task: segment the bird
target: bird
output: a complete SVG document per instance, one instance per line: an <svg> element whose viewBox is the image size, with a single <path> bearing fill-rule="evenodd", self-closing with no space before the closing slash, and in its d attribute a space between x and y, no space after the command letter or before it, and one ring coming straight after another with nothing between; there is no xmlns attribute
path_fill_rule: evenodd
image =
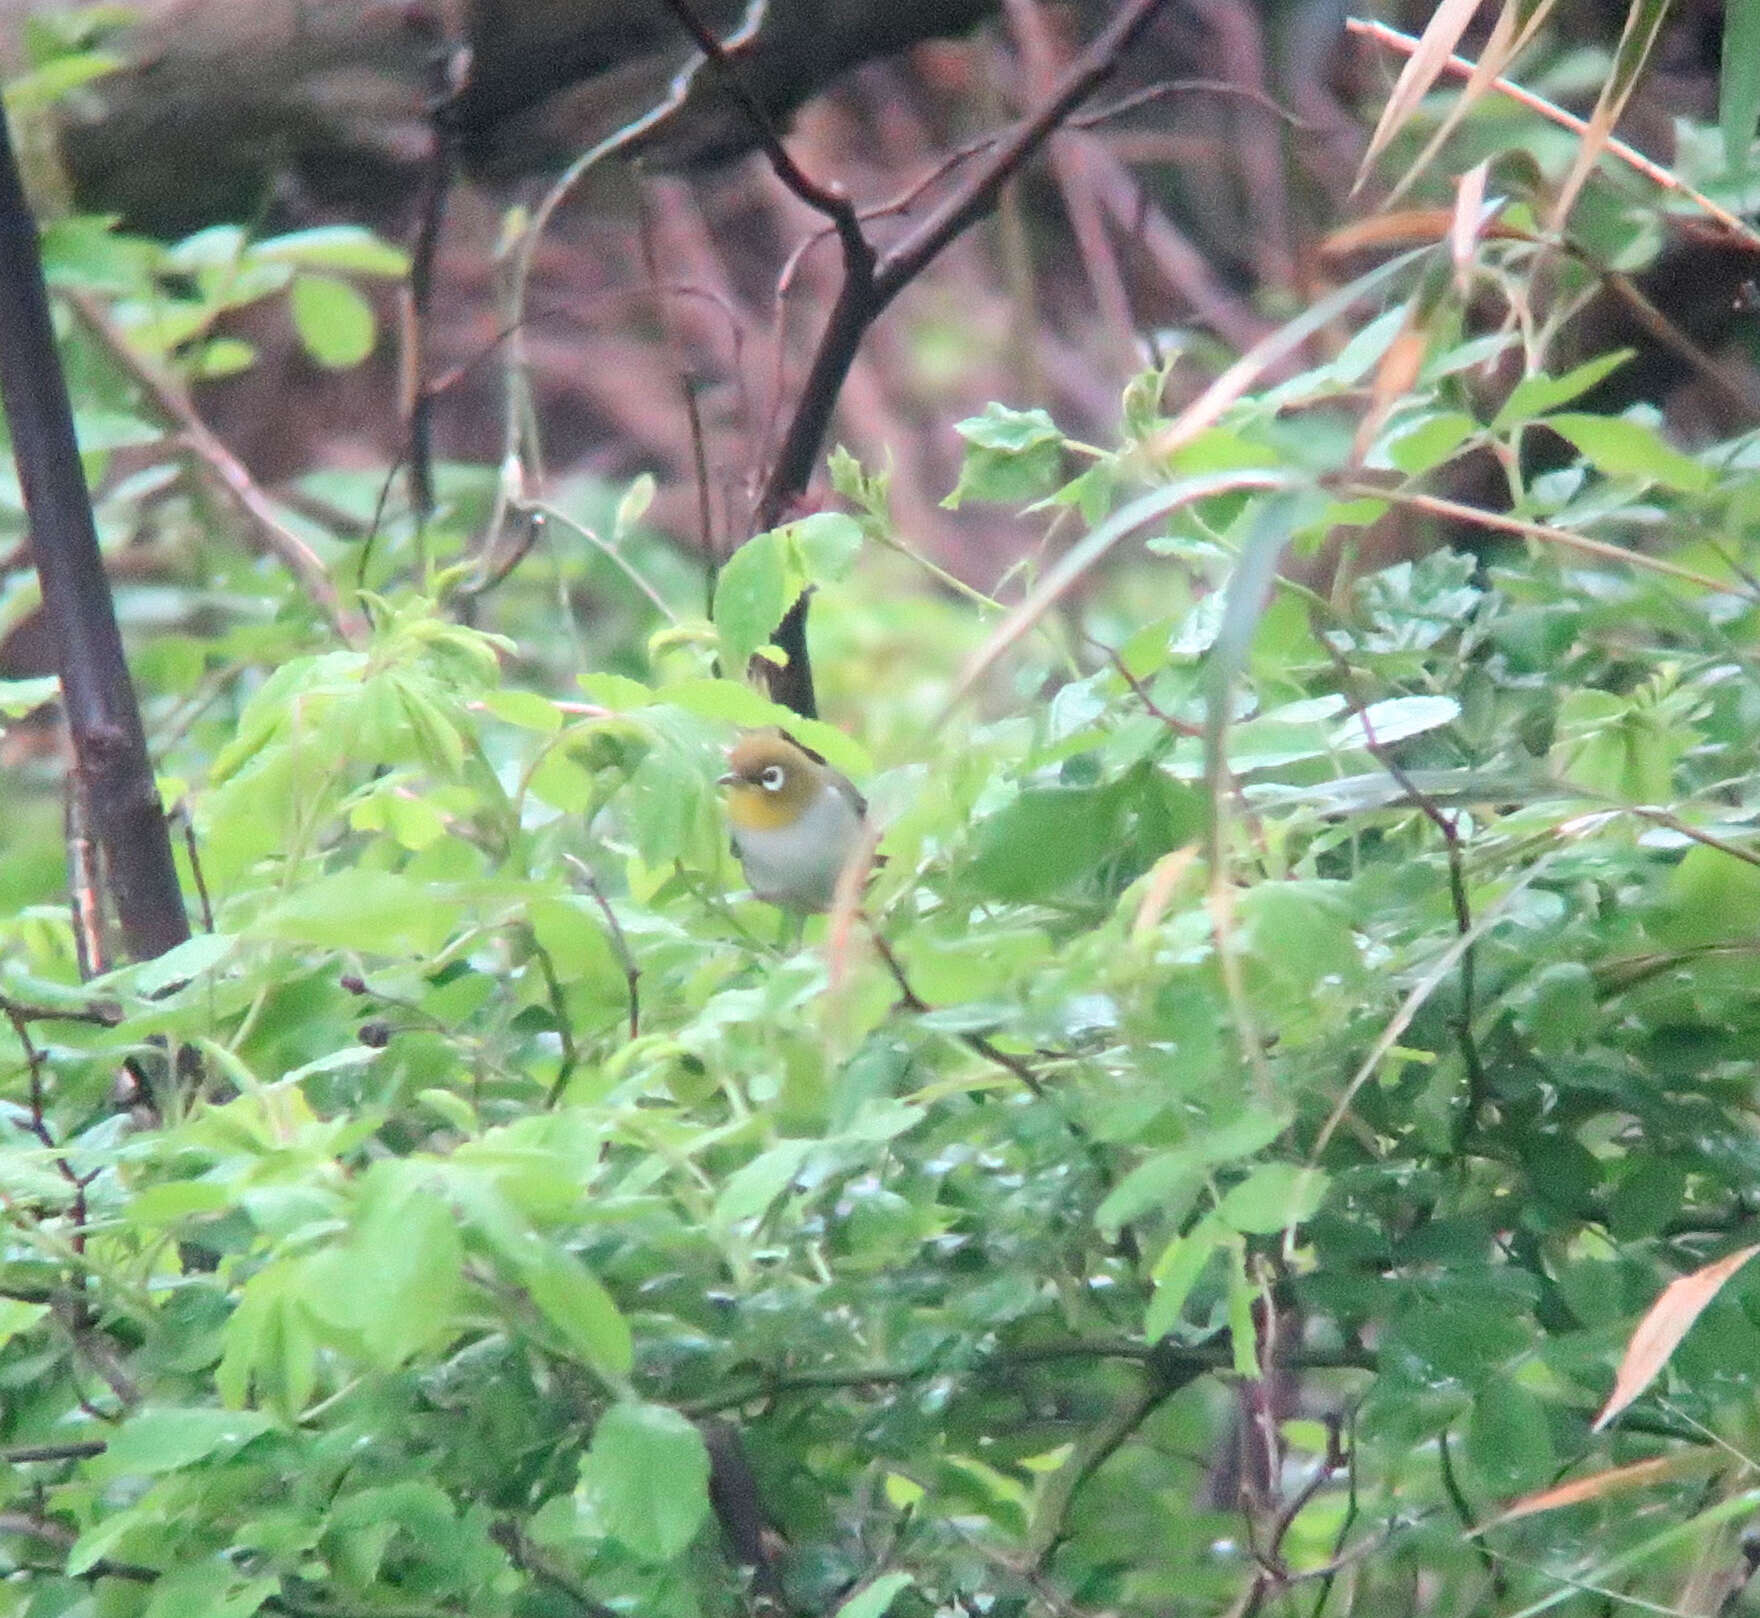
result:
<svg viewBox="0 0 1760 1618"><path fill-rule="evenodd" d="M744 731L729 751L727 772L720 776L733 849L755 896L771 904L803 914L829 910L840 874L863 838L868 805L853 783L780 727Z"/></svg>

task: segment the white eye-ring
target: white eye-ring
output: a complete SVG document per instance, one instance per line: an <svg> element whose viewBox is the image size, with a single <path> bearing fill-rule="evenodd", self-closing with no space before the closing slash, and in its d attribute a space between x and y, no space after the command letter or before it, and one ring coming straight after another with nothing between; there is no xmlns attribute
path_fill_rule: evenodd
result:
<svg viewBox="0 0 1760 1618"><path fill-rule="evenodd" d="M781 789L785 779L785 771L781 765L771 764L763 769L759 776L759 783L763 789L769 792L776 792Z"/></svg>

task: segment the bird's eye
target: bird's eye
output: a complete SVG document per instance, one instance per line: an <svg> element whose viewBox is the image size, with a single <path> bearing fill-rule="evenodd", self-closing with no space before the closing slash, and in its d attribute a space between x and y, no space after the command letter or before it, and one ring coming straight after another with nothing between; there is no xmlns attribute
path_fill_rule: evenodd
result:
<svg viewBox="0 0 1760 1618"><path fill-rule="evenodd" d="M763 789L770 792L780 791L785 778L785 772L780 765L773 764L764 768L758 779Z"/></svg>

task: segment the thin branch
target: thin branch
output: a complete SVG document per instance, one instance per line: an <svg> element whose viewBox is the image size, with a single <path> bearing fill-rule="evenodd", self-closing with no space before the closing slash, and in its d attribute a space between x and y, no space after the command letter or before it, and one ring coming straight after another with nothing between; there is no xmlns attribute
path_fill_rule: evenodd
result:
<svg viewBox="0 0 1760 1618"><path fill-rule="evenodd" d="M1105 80L1160 7L1162 0L1130 0L1076 59L1044 103L999 140L987 160L913 231L879 259L863 237L853 208L839 232L844 251L844 281L825 324L794 415L785 432L757 504L754 530L771 529L807 488L820 455L839 394L868 329L891 302L949 244L994 206L1003 187L1077 104ZM789 660L770 680L773 697L806 716L816 709L806 639L807 597L793 604L774 638Z"/></svg>
<svg viewBox="0 0 1760 1618"><path fill-rule="evenodd" d="M543 975L561 1049L561 1059L548 1093L547 1104L553 1106L560 1101L578 1065L579 1053L567 1007L565 994L549 951L534 935L532 939L533 950Z"/></svg>
<svg viewBox="0 0 1760 1618"><path fill-rule="evenodd" d="M52 1021L66 1021L104 1027L117 1027L124 1019L124 1013L118 1003L103 1001L77 1006L55 1006L15 1000L8 996L0 996L0 1012L14 1023L15 1029L21 1023Z"/></svg>
<svg viewBox="0 0 1760 1618"><path fill-rule="evenodd" d="M102 882L99 873L99 852L88 827L88 807L76 774L70 773L66 782L64 808L64 839L71 932L81 981L88 981L108 969L110 957Z"/></svg>
<svg viewBox="0 0 1760 1618"><path fill-rule="evenodd" d="M170 814L181 834L197 894L204 933L214 933L214 917L210 895L206 885L193 822L186 802L181 800Z"/></svg>
<svg viewBox="0 0 1760 1618"><path fill-rule="evenodd" d="M1113 670L1125 684L1145 711L1172 734L1178 737L1196 738L1204 735L1204 726L1196 722L1181 719L1167 712L1156 703L1146 685L1132 673L1116 648L1083 631L1080 638L1104 655Z"/></svg>
<svg viewBox="0 0 1760 1618"><path fill-rule="evenodd" d="M366 628L357 614L343 607L323 562L285 521L240 460L202 420L184 388L126 341L98 300L84 291L69 289L58 294L167 425L173 428L204 480L229 501L244 519L244 537L259 554L275 559L285 566L341 638L353 644L361 638Z"/></svg>
<svg viewBox="0 0 1760 1618"><path fill-rule="evenodd" d="M56 1444L22 1445L0 1448L0 1464L22 1464L84 1459L103 1453L109 1447L106 1440L86 1440Z"/></svg>
<svg viewBox="0 0 1760 1618"><path fill-rule="evenodd" d="M1079 102L1108 79L1123 56L1158 11L1163 0L1130 0L1072 63L1041 107L1014 127L999 142L989 161L907 238L881 258L875 270L874 294L882 308L953 240L993 206L1000 191Z"/></svg>
<svg viewBox="0 0 1760 1618"><path fill-rule="evenodd" d="M1502 1572L1491 1549L1482 1536L1454 1469L1448 1439L1448 1431L1445 1426L1438 1434L1438 1468L1445 1495L1460 1521L1465 1538L1471 1542L1492 1582L1493 1593L1501 1601L1506 1592Z"/></svg>
<svg viewBox="0 0 1760 1618"><path fill-rule="evenodd" d="M974 1031L959 1031L953 1036L977 1054L1013 1075L1037 1099L1051 1105L1064 1127L1087 1158L1103 1191L1110 1192L1116 1181L1099 1142L1059 1105L1026 1059L1001 1049L992 1040ZM918 996L891 948L876 926L863 914L876 950L900 991L901 1004L915 1013L930 1012L933 1008ZM1122 1225L1117 1235L1117 1250L1133 1262L1140 1257L1134 1232L1129 1225Z"/></svg>
<svg viewBox="0 0 1760 1618"><path fill-rule="evenodd" d="M1321 1574L1315 1604L1308 1618L1323 1618L1324 1611L1341 1566L1347 1540L1359 1514L1360 1504L1357 1475L1357 1461L1358 1455L1356 1434L1357 1406L1352 1404L1348 1418L1350 1437L1344 1451L1347 1474L1346 1508L1339 1521L1328 1563ZM1336 1430L1329 1430L1329 1442L1336 1439Z"/></svg>
<svg viewBox="0 0 1760 1618"><path fill-rule="evenodd" d="M1149 1367L1158 1382L1180 1383L1202 1373L1231 1373L1235 1359L1228 1345L1184 1345L1167 1338L1153 1345L1130 1339L1076 1339L1000 1349L963 1363L934 1357L909 1363L850 1367L830 1366L757 1375L676 1408L693 1420L798 1392L885 1387L942 1377L1006 1376L1022 1367L1082 1360L1117 1360L1137 1362ZM1371 1355L1346 1349L1296 1351L1281 1357L1280 1365L1291 1370L1375 1370L1379 1362Z"/></svg>
<svg viewBox="0 0 1760 1618"><path fill-rule="evenodd" d="M639 987L641 972L619 921L595 875L585 863L570 854L566 858L569 865L577 871L587 891L599 909L606 923L609 942L625 974L628 997L628 1037L633 1041L640 1037L640 1010Z"/></svg>
<svg viewBox="0 0 1760 1618"><path fill-rule="evenodd" d="M575 1578L554 1563L535 1546L514 1518L501 1518L489 1527L489 1537L504 1549L513 1565L533 1578L559 1592L576 1605L585 1618L617 1618L616 1611L598 1600Z"/></svg>
<svg viewBox="0 0 1760 1618"><path fill-rule="evenodd" d="M435 35L427 53L429 149L423 169L410 267L401 310L400 388L406 431L409 489L418 527L426 525L434 508L432 414L436 391L425 384L427 333L432 301L433 271L447 206L458 165L461 135L458 107L469 87L474 55L469 44L451 29L460 19L429 12L422 14Z"/></svg>
<svg viewBox="0 0 1760 1618"><path fill-rule="evenodd" d="M1366 749L1442 836L1448 869L1450 896L1457 934L1463 945L1460 954L1460 1006L1452 1021L1468 1080L1467 1102L1454 1133L1456 1151L1461 1151L1489 1096L1489 1082L1473 1029L1476 1007L1476 952L1472 945L1474 924L1466 889L1463 846L1456 814L1446 813L1376 737L1369 711L1357 690L1355 671L1310 611L1310 631L1315 641L1326 650L1337 673L1341 690L1361 728Z"/></svg>
<svg viewBox="0 0 1760 1618"><path fill-rule="evenodd" d="M4 113L0 111L0 395L29 524L45 614L56 649L63 708L74 753L72 784L102 856L104 878L127 949L139 960L155 958L188 939L189 929L145 733L103 562L45 285L37 222L27 200Z"/></svg>
<svg viewBox="0 0 1760 1618"><path fill-rule="evenodd" d="M1581 535L1569 530L1419 492L1383 487L1370 480L1327 480L1335 493L1383 500L1445 519L1556 545L1607 561L1615 561L1691 584L1721 594L1731 593L1732 584L1652 555Z"/></svg>
<svg viewBox="0 0 1760 1618"><path fill-rule="evenodd" d="M1517 877L1500 898L1477 919L1470 935L1456 937L1406 994L1399 1007L1373 1043L1322 1126L1308 1154L1308 1167L1315 1167L1333 1135L1345 1117L1358 1091L1373 1075L1426 1000L1453 969L1461 954L1508 912L1519 896L1545 872L1555 855L1549 852ZM1294 1225L1285 1228L1286 1249L1293 1238Z"/></svg>
<svg viewBox="0 0 1760 1618"><path fill-rule="evenodd" d="M50 1153L55 1169L71 1190L70 1214L72 1223L69 1244L82 1265L86 1259L86 1238L89 1215L86 1194L88 1180L77 1173L54 1138L46 1117L45 1055L31 1037L27 1020L15 1006L8 1002L1 1008L24 1053L28 1078L28 1110L25 1128ZM76 1340L82 1337L92 1324L91 1303L83 1287L71 1293L70 1324Z"/></svg>
<svg viewBox="0 0 1760 1618"><path fill-rule="evenodd" d="M1079 1490L1183 1382L1171 1382L1159 1376L1146 1376L1136 1388L1127 1393L1102 1421L1083 1436L1068 1459L1042 1483L1027 1537L1028 1565L1033 1574L1042 1576L1067 1533L1069 1515Z"/></svg>
<svg viewBox="0 0 1760 1618"><path fill-rule="evenodd" d="M1041 1079L1022 1058L1001 1050L983 1036L972 1032L963 1032L956 1036L972 1050L1010 1073L1038 1100L1049 1102L1050 1098ZM869 930L878 954L900 991L900 1004L914 1013L926 1013L935 1009L915 992L896 956L882 935L870 922ZM1077 1126L1070 1124L1072 1132L1081 1134Z"/></svg>
<svg viewBox="0 0 1760 1618"><path fill-rule="evenodd" d="M873 260L873 251L863 234L853 204L842 191L820 185L801 170L783 144L764 107L745 82L744 77L719 40L696 15L686 0L661 0L691 36L708 63L741 106L777 179L798 199L830 220L838 233L847 261Z"/></svg>

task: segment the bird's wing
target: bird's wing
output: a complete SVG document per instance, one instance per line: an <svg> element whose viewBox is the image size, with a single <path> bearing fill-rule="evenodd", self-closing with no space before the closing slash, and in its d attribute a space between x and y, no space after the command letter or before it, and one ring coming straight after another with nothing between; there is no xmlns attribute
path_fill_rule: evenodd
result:
<svg viewBox="0 0 1760 1618"><path fill-rule="evenodd" d="M804 743L785 729L777 727L779 734L827 772L836 788L855 808L859 816L865 818L869 807L866 799L848 778L834 768L824 756Z"/></svg>

